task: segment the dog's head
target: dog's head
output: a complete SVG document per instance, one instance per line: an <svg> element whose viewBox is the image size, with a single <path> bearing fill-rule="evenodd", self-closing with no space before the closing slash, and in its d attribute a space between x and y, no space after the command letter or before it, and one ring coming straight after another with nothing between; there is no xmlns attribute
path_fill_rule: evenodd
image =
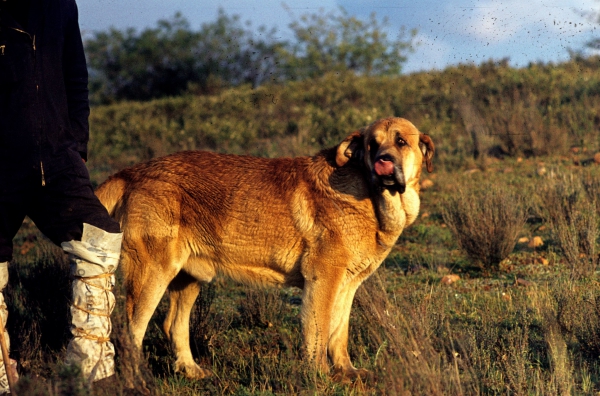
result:
<svg viewBox="0 0 600 396"><path fill-rule="evenodd" d="M337 166L344 166L350 161L364 165L369 172L371 184L375 187L404 193L406 185L419 178L423 160L425 161L428 172L433 172L433 167L431 162L434 152L434 146L430 137L419 132L413 124L403 118L386 118L375 122L369 126L354 132L344 139L337 148L336 157Z"/></svg>

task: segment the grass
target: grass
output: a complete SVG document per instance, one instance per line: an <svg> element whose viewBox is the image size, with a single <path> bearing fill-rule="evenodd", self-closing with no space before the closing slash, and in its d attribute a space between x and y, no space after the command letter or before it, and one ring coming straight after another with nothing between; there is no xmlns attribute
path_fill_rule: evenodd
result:
<svg viewBox="0 0 600 396"><path fill-rule="evenodd" d="M31 223L25 223L15 242L17 254L10 267L10 285L6 294L11 315L8 324L13 339L13 356L19 360L24 393L44 395L87 394L119 394L125 392L128 383L160 395L230 394L234 395L321 394L325 395L388 394L474 395L483 394L596 394L600 389L600 280L595 272L573 278L572 267L552 226L543 216L530 216L517 232L518 237L540 235L546 243L537 249L519 243L497 269L484 272L462 250L442 215L446 200L460 192L458 186L475 185L487 180L498 185L518 185L530 193L525 199L538 203L538 196L547 197L545 184L549 179L536 173L539 160L496 160L479 173L439 173L433 178L434 186L422 193L422 214L417 223L403 234L391 256L371 279L358 291L352 313L350 352L356 365L373 371L370 379L344 386L312 371L301 356L299 317L300 292L295 289L251 290L222 279L204 287L191 319L192 350L201 365L215 372L212 378L193 382L173 372L173 353L160 328L166 309L166 300L161 303L149 327L142 358L131 347L124 318L122 291L117 291L118 305L115 311L113 340L117 348L118 381L108 390L87 388L74 373L61 365L67 340L68 264L61 252L42 237ZM582 191L593 190L600 168L571 168L568 162L547 158L553 168L580 183ZM448 286L439 281L448 273L459 274L460 280Z"/></svg>
<svg viewBox="0 0 600 396"><path fill-rule="evenodd" d="M571 174L560 174L548 179L545 183L540 201L540 205L546 216L561 250L571 267L573 276L588 276L595 271L600 263L600 259L598 255L598 239L600 235L600 213L597 209L600 197L595 176L587 175L578 178Z"/></svg>
<svg viewBox="0 0 600 396"><path fill-rule="evenodd" d="M600 120L594 110L600 100L597 58L575 60L559 65L536 65L518 70L490 63L481 67L460 66L437 73L422 73L394 79L324 76L317 81L223 91L214 96L173 98L145 103L128 103L93 109L90 171L94 184L131 163L183 149L201 149L268 156L308 154L335 143L353 129L390 114L406 117L434 138L436 173L423 175L434 183L422 192L421 213L415 224L405 231L381 269L358 290L351 317L349 351L356 366L372 370L370 379L343 385L313 371L302 357L299 312L302 293L296 289L255 291L222 279L203 287L191 319L191 349L200 365L213 371L214 377L194 382L175 373L171 346L160 329L168 307L164 298L150 323L141 355L132 347L124 315L122 282L118 279L117 304L113 317L118 376L115 382L91 389L80 381L76 372L62 365L68 336L69 275L67 258L27 220L15 239L15 255L9 267L10 281L5 293L10 315L8 321L13 357L19 361L21 394L50 395L122 394L199 395L274 395L285 394L354 395L477 395L482 394L591 395L600 393L600 279L598 275L598 216L600 209L600 167L589 160L600 148ZM462 241L470 229L482 232L468 243L480 250L469 254ZM466 228L453 227L449 212L473 222ZM525 242L515 242L540 236L544 245L531 247ZM447 275L459 276L452 284L440 282Z"/></svg>

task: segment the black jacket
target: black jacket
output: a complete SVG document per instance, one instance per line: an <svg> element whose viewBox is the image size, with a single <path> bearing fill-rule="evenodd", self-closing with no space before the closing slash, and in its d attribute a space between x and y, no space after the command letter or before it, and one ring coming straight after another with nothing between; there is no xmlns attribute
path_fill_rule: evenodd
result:
<svg viewBox="0 0 600 396"><path fill-rule="evenodd" d="M34 172L38 174L41 184L44 177L51 177L73 166L81 168L82 158L86 159L89 134L88 118L89 110L86 63L78 21L78 13L75 0L31 0L28 23L26 28L21 25L6 10L0 11L0 193L4 183L15 183Z"/></svg>

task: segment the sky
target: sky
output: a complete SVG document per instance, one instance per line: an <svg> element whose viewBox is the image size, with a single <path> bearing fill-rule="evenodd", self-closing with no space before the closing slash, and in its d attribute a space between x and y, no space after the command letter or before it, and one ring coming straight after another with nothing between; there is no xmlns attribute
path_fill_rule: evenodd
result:
<svg viewBox="0 0 600 396"><path fill-rule="evenodd" d="M558 63L570 59L570 51L586 50L585 44L595 37L600 37L600 23L596 23L600 9L600 0L397 0L369 1L347 0L305 0L298 2L271 0L78 0L80 26L85 38L97 31L105 31L112 27L122 30L131 27L140 31L146 28L155 27L158 20L171 18L179 11L189 21L192 29L199 30L203 23L215 22L220 8L229 16L238 15L243 22L249 21L254 28L261 26L275 29L282 39L292 39L289 23L307 13L335 11L342 7L351 15L366 21L373 12L378 18L388 18L388 36L396 39L403 27L408 30L417 29L415 52L409 54L403 69L404 73L442 69L456 64L478 64L491 60L498 61L508 58L510 66L523 67L535 62Z"/></svg>

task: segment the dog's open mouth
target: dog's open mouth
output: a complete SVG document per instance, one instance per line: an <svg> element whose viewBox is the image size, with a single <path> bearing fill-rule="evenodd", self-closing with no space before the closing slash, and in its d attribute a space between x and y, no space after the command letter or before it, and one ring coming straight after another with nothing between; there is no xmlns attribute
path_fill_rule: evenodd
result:
<svg viewBox="0 0 600 396"><path fill-rule="evenodd" d="M405 184L404 175L401 169L392 161L390 157L383 155L385 156L378 157L374 164L373 169L374 176L379 182L382 187L395 191L397 191L402 194L405 190Z"/></svg>

